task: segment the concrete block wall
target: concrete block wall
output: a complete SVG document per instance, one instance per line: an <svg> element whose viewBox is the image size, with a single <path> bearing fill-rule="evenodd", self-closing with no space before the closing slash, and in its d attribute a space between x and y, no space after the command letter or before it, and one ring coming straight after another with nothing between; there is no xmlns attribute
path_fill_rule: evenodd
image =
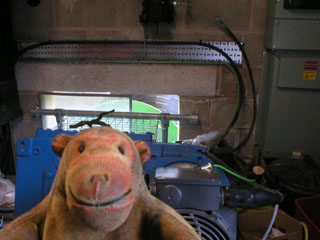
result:
<svg viewBox="0 0 320 240"><path fill-rule="evenodd" d="M216 17L220 17L246 46L247 53L252 66L258 91L260 81L266 18L266 0L184 0L189 4L177 6L175 10L175 24L160 24L158 33L155 26L143 27L138 20L142 10L142 0L41 0L40 5L36 7L29 7L26 0L10 0L14 40L102 40L106 39L115 40L165 39L176 40L231 41L219 27L216 22ZM222 130L227 126L233 111L236 93L236 84L232 74L223 66L202 65L197 67L189 65L177 66L173 65L161 66L154 64L137 65L107 66L107 70L98 70L103 67L92 64L80 67L75 64L64 68L58 64L49 64L19 63L16 68L20 95L22 99L37 95L40 91L60 91L67 87L66 91L76 91L80 88L86 88L85 80L97 84L91 89L88 85L88 90L97 91L99 85L108 86L105 90L109 92L130 93L167 93L180 95L180 113L192 113L198 110L201 121L201 125L193 127L182 125L181 132L181 139L192 138L200 134L213 130ZM235 146L248 130L252 113L252 95L248 84L249 80L247 70L243 64L240 69L245 79L247 88L246 92L247 100L243 111L237 124L228 137ZM250 158L252 153L254 137L242 151L243 158ZM78 72L79 68L86 69L90 72L99 71L99 74L88 74L81 78ZM30 120L26 114L26 119L16 125L18 130L22 131L21 125ZM128 72L123 70L127 68L130 73L140 73L135 76L140 79L129 78ZM114 84L114 75L123 86ZM59 80L64 82L67 75L68 85L59 84ZM32 104L23 106L26 113ZM30 135L31 131L25 132L22 136ZM166 74L162 75L163 70Z"/></svg>

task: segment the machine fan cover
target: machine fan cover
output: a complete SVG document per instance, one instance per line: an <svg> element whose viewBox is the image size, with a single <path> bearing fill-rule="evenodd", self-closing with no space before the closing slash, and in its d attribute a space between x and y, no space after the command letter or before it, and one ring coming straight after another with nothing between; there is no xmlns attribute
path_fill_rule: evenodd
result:
<svg viewBox="0 0 320 240"><path fill-rule="evenodd" d="M201 238L203 240L231 240L231 238L230 238L224 222L221 218L213 213L215 212L206 213L206 212L190 209L176 209L177 212L194 228Z"/></svg>

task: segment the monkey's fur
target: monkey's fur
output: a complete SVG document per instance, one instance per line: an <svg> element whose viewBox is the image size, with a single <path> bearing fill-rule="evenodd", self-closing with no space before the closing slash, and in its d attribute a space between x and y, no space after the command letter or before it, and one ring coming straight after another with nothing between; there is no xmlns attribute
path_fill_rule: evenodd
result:
<svg viewBox="0 0 320 240"><path fill-rule="evenodd" d="M101 127L97 128L90 128L79 133L73 137L69 135L57 135L52 142L52 148L59 155L63 154L52 190L44 200L31 210L13 221L0 234L0 239L9 240L148 240L200 240L199 236L183 218L171 208L152 196L148 191L142 175L142 165L150 156L150 150L147 144L142 141L133 142L127 135L108 127Z"/></svg>

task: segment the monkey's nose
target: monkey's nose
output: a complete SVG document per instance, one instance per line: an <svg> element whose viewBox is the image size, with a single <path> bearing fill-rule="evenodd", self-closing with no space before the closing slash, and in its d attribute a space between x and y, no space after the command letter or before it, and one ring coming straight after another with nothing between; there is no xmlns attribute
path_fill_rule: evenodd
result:
<svg viewBox="0 0 320 240"><path fill-rule="evenodd" d="M90 184L92 185L93 191L93 196L94 200L98 201L101 198L108 187L109 183L109 176L106 174L102 174L98 175L95 175L90 178Z"/></svg>
<svg viewBox="0 0 320 240"><path fill-rule="evenodd" d="M102 182L108 182L109 180L109 176L106 174L102 174L98 175L93 175L90 179L90 183L92 184L94 184L98 182L104 183Z"/></svg>

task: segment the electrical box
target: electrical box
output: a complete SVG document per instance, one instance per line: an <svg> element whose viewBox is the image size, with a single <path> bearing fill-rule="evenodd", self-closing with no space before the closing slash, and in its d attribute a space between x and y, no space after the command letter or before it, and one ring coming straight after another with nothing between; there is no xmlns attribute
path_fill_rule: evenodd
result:
<svg viewBox="0 0 320 240"><path fill-rule="evenodd" d="M268 12L265 45L266 48L276 50L309 50L311 51L320 50L320 9L288 9L284 8L285 2L284 0L268 0Z"/></svg>
<svg viewBox="0 0 320 240"><path fill-rule="evenodd" d="M265 53L264 58L263 73L260 97L256 139L262 156L266 158L277 158L291 156L293 152L299 152L315 156L320 157L319 143L320 141L320 113L319 109L320 103L320 65L314 70L305 69L309 62L314 63L320 62L320 55L307 57L305 56L293 56L285 54L277 54ZM305 76L307 71L312 73L309 77Z"/></svg>
<svg viewBox="0 0 320 240"><path fill-rule="evenodd" d="M163 22L170 23L174 21L174 5L172 0L143 0L142 4L143 8L142 13L140 16L140 22L145 23L152 23L157 24L161 22Z"/></svg>
<svg viewBox="0 0 320 240"><path fill-rule="evenodd" d="M320 113L319 109L320 103L320 10L316 6L319 1L311 8L311 5L298 5L300 4L314 1L302 1L270 0L268 3L268 9L267 28L265 42L266 51L263 60L262 80L261 84L259 108L257 123L256 140L259 151L264 158L277 158L291 156L293 152L305 154L309 154L315 157L320 157L319 143L320 141Z"/></svg>
<svg viewBox="0 0 320 240"><path fill-rule="evenodd" d="M289 9L320 9L320 4L319 0L285 0L284 7L284 8Z"/></svg>

